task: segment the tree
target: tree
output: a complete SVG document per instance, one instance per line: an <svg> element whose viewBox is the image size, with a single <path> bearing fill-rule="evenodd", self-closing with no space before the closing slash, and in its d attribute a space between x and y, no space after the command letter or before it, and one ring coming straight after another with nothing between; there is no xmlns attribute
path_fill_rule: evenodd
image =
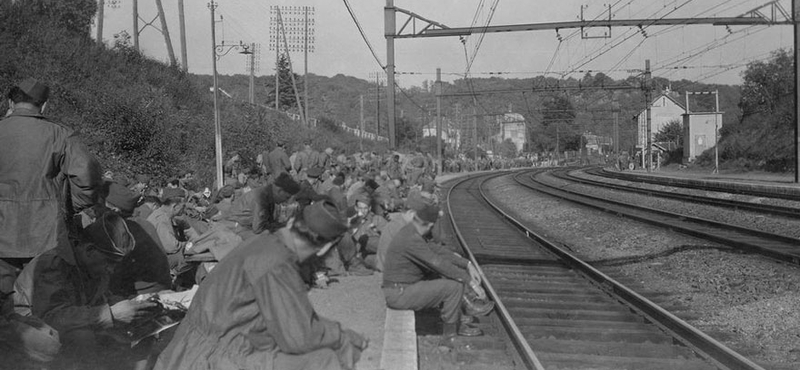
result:
<svg viewBox="0 0 800 370"><path fill-rule="evenodd" d="M516 146L511 139L506 139L497 146L495 155L497 154L505 158L517 158L517 150Z"/></svg>
<svg viewBox="0 0 800 370"><path fill-rule="evenodd" d="M282 54L278 62L279 98L279 109L286 111L297 107L297 101L294 88L292 81L293 74L298 89L297 94L302 94L302 81L299 75L291 72L289 65L289 61L285 54ZM267 92L267 100L265 104L268 106L274 106L275 102L275 86L274 76L264 85Z"/></svg>
<svg viewBox="0 0 800 370"><path fill-rule="evenodd" d="M666 123L655 135L654 140L658 142L671 142L675 143L677 147L682 147L683 143L682 141L683 137L683 123L681 119L673 119Z"/></svg>

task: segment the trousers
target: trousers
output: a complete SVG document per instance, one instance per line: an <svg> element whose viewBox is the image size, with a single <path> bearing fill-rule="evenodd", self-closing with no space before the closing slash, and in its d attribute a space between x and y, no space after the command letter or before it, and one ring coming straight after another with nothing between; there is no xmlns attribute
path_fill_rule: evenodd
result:
<svg viewBox="0 0 800 370"><path fill-rule="evenodd" d="M383 290L388 307L394 309L407 309L416 311L428 308L434 308L442 304L441 313L441 317L444 323L456 323L459 321L461 312L460 307L463 294L465 289L463 284L454 280L442 278L433 280L423 280L413 284L407 285L384 285Z"/></svg>

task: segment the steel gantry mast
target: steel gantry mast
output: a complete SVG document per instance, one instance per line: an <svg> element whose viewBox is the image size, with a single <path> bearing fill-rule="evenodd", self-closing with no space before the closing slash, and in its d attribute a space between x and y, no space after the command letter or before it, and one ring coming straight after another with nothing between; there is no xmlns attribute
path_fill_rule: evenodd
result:
<svg viewBox="0 0 800 370"><path fill-rule="evenodd" d="M795 79L795 111L796 115L795 132L795 182L800 182L800 122L800 105L798 101L797 88L800 84L800 64L798 60L800 56L800 31L796 19L800 11L800 0L792 0L792 13L787 12L780 4L778 0L771 1L753 9L737 17L666 18L650 19L603 19L557 22L552 22L474 27L450 27L407 10L394 6L394 0L387 0L384 10L385 28L385 37L387 41L387 66L386 70L388 86L388 122L390 146L395 148L395 93L394 89L395 55L394 40L401 39L464 36L479 33L490 33L588 28L639 27L687 25L741 26L746 25L794 25ZM407 17L401 27L397 29L397 13ZM647 142L648 158L652 138L648 137ZM652 102L647 101L648 107Z"/></svg>

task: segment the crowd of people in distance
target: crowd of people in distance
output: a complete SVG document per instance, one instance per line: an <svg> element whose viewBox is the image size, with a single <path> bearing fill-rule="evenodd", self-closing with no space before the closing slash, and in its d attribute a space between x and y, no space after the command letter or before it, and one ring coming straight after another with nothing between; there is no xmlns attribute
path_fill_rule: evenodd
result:
<svg viewBox="0 0 800 370"><path fill-rule="evenodd" d="M488 314L495 305L486 297L477 268L454 247L443 243L441 197L435 178L439 170L430 153L336 153L330 148L315 148L308 142L291 155L283 142L256 157L257 167L246 168L235 153L225 162L223 186L201 185L190 171L161 185L145 174L122 175L105 171L74 131L44 118L50 88L35 79L25 79L8 91L9 111L0 122L0 350L13 368L36 368L48 361L56 368L104 367L154 369L353 369L369 342L366 337L317 315L307 296L308 289L325 288L339 276L383 274L382 288L387 306L396 309L440 308L444 331L441 344L449 346L457 336L481 336L481 329L471 325L474 316ZM479 162L487 169L533 164L530 160ZM475 164L462 158L444 163L449 171L462 171Z"/></svg>

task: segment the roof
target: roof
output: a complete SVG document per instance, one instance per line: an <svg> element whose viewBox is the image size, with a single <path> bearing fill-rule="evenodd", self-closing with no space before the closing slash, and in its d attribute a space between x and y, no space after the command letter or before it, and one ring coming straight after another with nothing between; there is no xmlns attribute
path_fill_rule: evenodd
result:
<svg viewBox="0 0 800 370"><path fill-rule="evenodd" d="M680 102L671 96L666 92L662 92L662 93L655 97L650 103L651 106L656 102L663 97L665 97L682 109L683 109L685 112L686 108L683 103ZM644 109L640 111L640 113L633 119L635 119L646 111L646 109Z"/></svg>

